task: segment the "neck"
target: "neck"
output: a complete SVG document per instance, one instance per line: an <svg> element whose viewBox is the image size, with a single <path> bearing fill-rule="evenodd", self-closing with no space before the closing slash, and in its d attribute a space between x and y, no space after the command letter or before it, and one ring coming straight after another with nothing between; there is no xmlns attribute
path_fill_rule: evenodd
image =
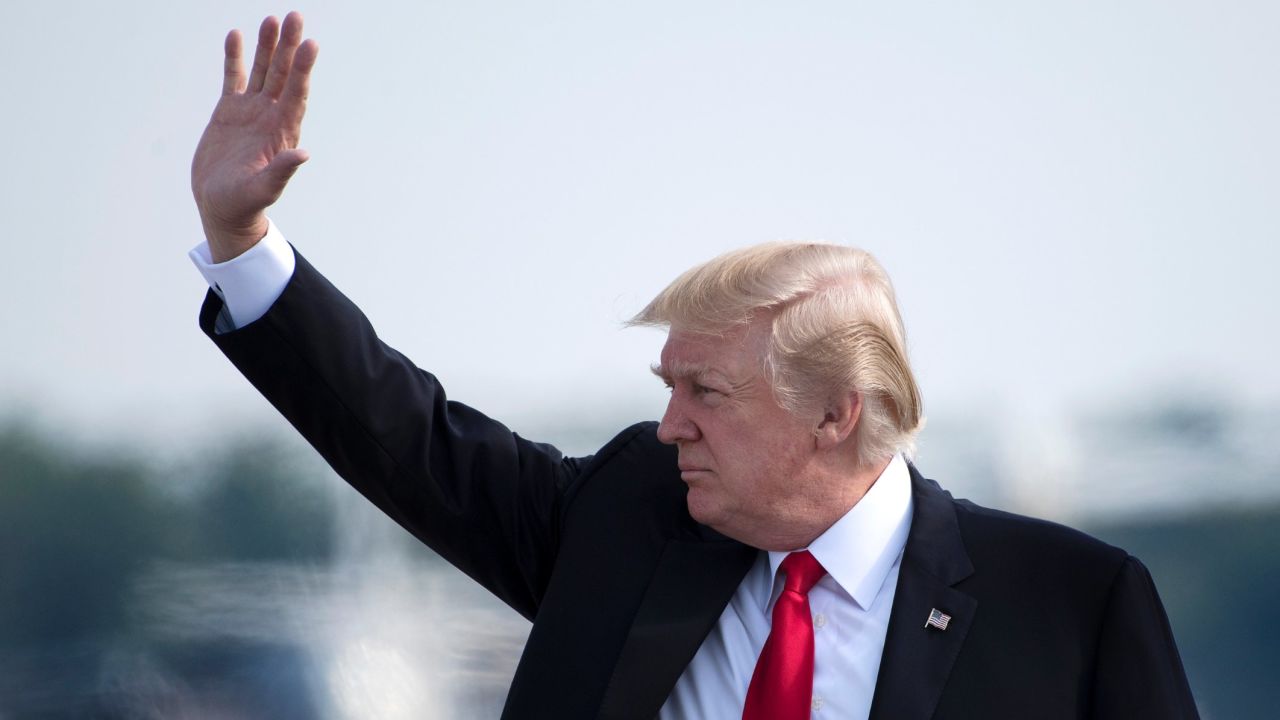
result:
<svg viewBox="0 0 1280 720"><path fill-rule="evenodd" d="M807 547L852 509L867 493L891 462L892 456L852 471L823 473L803 486L815 491L798 494L795 506L788 512L777 514L778 522L768 524L751 538L735 538L754 547L769 551L791 551Z"/></svg>

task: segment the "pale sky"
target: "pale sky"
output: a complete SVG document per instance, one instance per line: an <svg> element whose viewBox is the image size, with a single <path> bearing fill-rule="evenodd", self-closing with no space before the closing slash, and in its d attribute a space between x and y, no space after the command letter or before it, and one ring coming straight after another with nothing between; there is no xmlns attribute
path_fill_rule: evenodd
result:
<svg viewBox="0 0 1280 720"><path fill-rule="evenodd" d="M620 323L684 268L735 246L781 238L830 240L859 245L878 255L896 281L928 414L945 418L1013 411L1035 417L1167 394L1208 394L1251 405L1280 402L1277 190L1280 186L1280 6L1273 2L558 2L299 2L321 50L302 142L312 155L271 214L291 242L369 314L383 337L443 379L451 395L512 423L611 427L659 415L666 395L647 370L663 341L660 332L620 329ZM195 326L204 283L185 256L201 235L187 177L191 153L220 90L221 38L233 26L251 36L263 15L291 9L259 2L4 3L0 63L8 69L1 118L0 405L77 433L101 427L121 438L178 440L241 417L268 422L271 411Z"/></svg>

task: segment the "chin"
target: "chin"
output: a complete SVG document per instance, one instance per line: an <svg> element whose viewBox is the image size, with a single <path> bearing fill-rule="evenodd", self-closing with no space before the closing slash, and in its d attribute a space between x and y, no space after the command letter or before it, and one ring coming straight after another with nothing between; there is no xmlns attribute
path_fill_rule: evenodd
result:
<svg viewBox="0 0 1280 720"><path fill-rule="evenodd" d="M687 496L687 505L690 516L698 523L709 526L715 529L718 523L723 520L723 509L703 490L691 487Z"/></svg>

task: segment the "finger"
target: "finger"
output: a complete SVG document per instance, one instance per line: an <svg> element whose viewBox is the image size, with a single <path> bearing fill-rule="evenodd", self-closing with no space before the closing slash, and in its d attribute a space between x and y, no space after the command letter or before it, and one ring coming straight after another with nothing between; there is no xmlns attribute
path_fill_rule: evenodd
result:
<svg viewBox="0 0 1280 720"><path fill-rule="evenodd" d="M304 114L310 86L310 75L318 53L318 44L315 40L309 39L300 45L293 59L292 68L280 100L281 112L294 123L300 123Z"/></svg>
<svg viewBox="0 0 1280 720"><path fill-rule="evenodd" d="M242 37L239 30L232 30L225 39L224 48L225 52L223 94L227 95L244 91L246 79L243 62L242 47Z"/></svg>
<svg viewBox="0 0 1280 720"><path fill-rule="evenodd" d="M301 14L295 11L289 13L285 18L279 44L276 48L263 88L263 93L275 99L280 96L290 72L295 53L302 40L303 22Z"/></svg>
<svg viewBox="0 0 1280 720"><path fill-rule="evenodd" d="M259 30L257 46L252 69L247 87L248 92L258 92L262 90L267 71L271 63L276 44L279 27L279 21L273 15L265 18Z"/></svg>

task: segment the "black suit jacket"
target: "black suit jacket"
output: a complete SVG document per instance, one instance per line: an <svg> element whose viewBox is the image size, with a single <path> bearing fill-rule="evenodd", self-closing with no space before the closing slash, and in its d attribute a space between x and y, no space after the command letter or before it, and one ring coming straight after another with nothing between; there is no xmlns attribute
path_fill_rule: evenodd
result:
<svg viewBox="0 0 1280 720"><path fill-rule="evenodd" d="M210 291L201 313L201 326L233 363L345 479L393 519L534 623L503 711L506 718L653 718L759 553L690 519L673 449L657 442L654 422L633 425L588 459L565 458L552 446L530 442L467 406L449 401L435 378L380 341L362 313L299 255L294 276L266 316L236 331L214 332L222 302ZM914 508L871 712L873 720L924 720L932 718L1193 718L1197 716L1167 620L1147 570L1128 554L1070 529L957 501L911 467ZM946 631L924 625L934 608L952 616Z"/></svg>

